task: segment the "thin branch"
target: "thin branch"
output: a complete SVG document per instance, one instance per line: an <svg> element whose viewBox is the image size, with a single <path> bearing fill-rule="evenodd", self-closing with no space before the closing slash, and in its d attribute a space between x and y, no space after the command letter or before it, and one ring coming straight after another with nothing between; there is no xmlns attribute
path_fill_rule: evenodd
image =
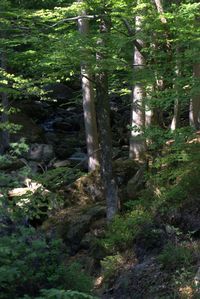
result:
<svg viewBox="0 0 200 299"><path fill-rule="evenodd" d="M67 18L61 20L54 24L48 27L51 27L49 28L56 27L58 25L62 24L66 22L74 21L78 21L80 19L96 19L100 17L101 16L91 15L86 15L84 16L79 16Z"/></svg>
<svg viewBox="0 0 200 299"><path fill-rule="evenodd" d="M122 20L130 36L134 35L134 31L130 25L130 24L127 19L123 18L122 19Z"/></svg>
<svg viewBox="0 0 200 299"><path fill-rule="evenodd" d="M135 33L127 19L123 18L122 19L122 20L124 24L127 29L128 32L130 36L134 36L135 34ZM133 42L138 51L141 52L143 48L143 47L136 39L134 40L133 41ZM142 55L146 58L143 52Z"/></svg>

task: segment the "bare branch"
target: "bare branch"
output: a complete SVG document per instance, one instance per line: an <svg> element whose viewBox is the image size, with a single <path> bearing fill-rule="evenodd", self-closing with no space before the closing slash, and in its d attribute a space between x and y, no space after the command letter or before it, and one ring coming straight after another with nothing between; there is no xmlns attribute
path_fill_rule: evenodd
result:
<svg viewBox="0 0 200 299"><path fill-rule="evenodd" d="M86 15L84 16L79 16L67 18L63 19L52 25L49 27L56 27L58 25L62 24L66 22L74 21L78 21L80 19L96 19L101 16L91 15Z"/></svg>

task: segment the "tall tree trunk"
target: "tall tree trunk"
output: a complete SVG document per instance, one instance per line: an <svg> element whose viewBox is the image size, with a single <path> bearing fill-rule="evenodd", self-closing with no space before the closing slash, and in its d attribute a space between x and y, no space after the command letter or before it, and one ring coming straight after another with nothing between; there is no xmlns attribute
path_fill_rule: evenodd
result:
<svg viewBox="0 0 200 299"><path fill-rule="evenodd" d="M171 128L172 132L173 131L180 127L180 117L181 109L180 92L180 83L179 81L181 77L181 72L180 67L181 69L180 63L178 60L176 64L177 64L175 74L176 75L174 87L176 96L176 98L174 102L174 112L173 117L170 128ZM178 49L177 51L179 52Z"/></svg>
<svg viewBox="0 0 200 299"><path fill-rule="evenodd" d="M100 67L99 73L96 76L96 90L98 118L99 131L99 135L101 147L101 162L100 166L102 179L105 195L107 206L107 220L111 221L117 212L118 208L118 189L113 175L112 160L112 140L111 136L110 115L110 109L108 91L108 75L106 71L101 69L101 62L103 61L104 57L100 49L97 55L97 62L99 63ZM98 42L98 46L103 49L105 46L105 40L104 36L108 31L108 27L105 20L101 19L100 30L101 36Z"/></svg>
<svg viewBox="0 0 200 299"><path fill-rule="evenodd" d="M145 124L145 119L144 88L140 82L137 82L132 88L132 100L131 125L132 129L130 139L130 143L129 154L130 158L132 158L140 160L145 150L145 141L142 135L142 128ZM137 72L144 68L145 62L144 58L142 54L139 50L138 47L134 46L133 69L133 76L136 75L137 77ZM141 25L142 27L141 17L136 16L135 21L136 29L136 33L142 30ZM137 38L137 42L143 47L143 41Z"/></svg>
<svg viewBox="0 0 200 299"><path fill-rule="evenodd" d="M174 103L174 113L170 128L171 128L172 131L177 130L175 129L179 128L180 124L180 102L179 98L177 98Z"/></svg>
<svg viewBox="0 0 200 299"><path fill-rule="evenodd" d="M1 122L3 127L1 131L0 132L0 154L4 154L6 150L9 146L9 133L4 127L8 121L8 111L9 105L8 96L6 92L2 91L1 94L1 103L2 109L1 118ZM1 68L6 71L6 55L4 51L2 51L1 54ZM2 87L3 89L3 86Z"/></svg>
<svg viewBox="0 0 200 299"><path fill-rule="evenodd" d="M198 91L192 98L190 101L190 106L189 117L190 125L197 130L199 130L200 128L200 94ZM194 78L198 83L200 80L200 63L196 63L194 66L193 71ZM197 86L197 83L194 85Z"/></svg>
<svg viewBox="0 0 200 299"><path fill-rule="evenodd" d="M99 164L99 150L97 130L96 115L94 97L94 93L91 74L89 66L86 61L82 61L81 68L82 91L83 97L83 105L84 119L85 127L86 139L88 158L88 171L94 171ZM85 18L79 18L78 21L78 26L80 34L84 37L87 37L89 30L89 21ZM89 55L84 47L83 52L83 56ZM85 16L86 13L83 9L81 12L81 16ZM80 3L84 2L83 0L79 0Z"/></svg>

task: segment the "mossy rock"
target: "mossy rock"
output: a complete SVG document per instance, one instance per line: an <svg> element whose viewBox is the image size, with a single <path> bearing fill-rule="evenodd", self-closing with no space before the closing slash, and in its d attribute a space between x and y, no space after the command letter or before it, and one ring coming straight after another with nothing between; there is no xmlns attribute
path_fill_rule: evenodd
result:
<svg viewBox="0 0 200 299"><path fill-rule="evenodd" d="M95 205L97 206L93 206L86 208L76 215L71 220L65 219L65 220L59 227L60 234L66 245L70 248L70 252L73 253L77 252L77 251L80 247L81 241L87 232L89 232L91 227L92 223L98 219L105 217L106 213L106 208L100 205Z"/></svg>
<svg viewBox="0 0 200 299"><path fill-rule="evenodd" d="M124 185L126 185L129 180L134 176L138 169L139 169L140 165L132 159L122 160L123 159L119 159L115 161L114 160L113 166L114 172L117 182L119 186Z"/></svg>
<svg viewBox="0 0 200 299"><path fill-rule="evenodd" d="M90 204L93 204L97 202L102 202L104 199L103 190L100 177L99 171L94 171L81 177L76 180L71 186L67 186L65 190L65 195L68 200L71 204L81 205L82 206Z"/></svg>
<svg viewBox="0 0 200 299"><path fill-rule="evenodd" d="M43 225L41 228L49 234L55 233L62 238L64 242L69 248L69 253L73 255L79 250L81 246L81 242L85 235L92 230L93 225L98 219L105 218L106 214L106 207L99 204L94 205L90 205L83 207L85 208L79 207L70 207L62 210L55 215L50 217Z"/></svg>

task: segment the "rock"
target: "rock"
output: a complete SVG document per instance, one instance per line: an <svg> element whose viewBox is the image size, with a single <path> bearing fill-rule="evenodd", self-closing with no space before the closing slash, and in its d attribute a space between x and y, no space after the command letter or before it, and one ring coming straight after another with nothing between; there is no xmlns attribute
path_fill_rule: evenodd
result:
<svg viewBox="0 0 200 299"><path fill-rule="evenodd" d="M53 162L52 166L55 168L69 166L70 164L71 163L67 160L60 160L62 161L57 161Z"/></svg>
<svg viewBox="0 0 200 299"><path fill-rule="evenodd" d="M121 159L117 159L113 164L114 172L119 186L124 185L126 185L129 180L135 175L139 167L139 166L134 160L130 159L123 160Z"/></svg>
<svg viewBox="0 0 200 299"><path fill-rule="evenodd" d="M161 270L161 266L159 265L154 257L148 258L141 263L135 265L129 266L128 270L125 270L119 275L114 283L111 288L104 292L104 294L100 297L103 299L133 299L131 298L138 299L145 299L166 298L170 298L171 294L171 288L169 285L170 277L166 273Z"/></svg>
<svg viewBox="0 0 200 299"><path fill-rule="evenodd" d="M90 231L91 224L98 219L105 217L106 213L106 208L102 206L98 205L96 205L83 210L81 214L77 215L74 215L74 216L71 220L65 219L60 228L61 232L61 235L65 243L70 249L70 253L72 254L76 253L81 246L81 241L85 235L86 233Z"/></svg>
<svg viewBox="0 0 200 299"><path fill-rule="evenodd" d="M139 261L143 261L145 257L150 256L157 254L159 254L163 248L169 240L169 237L164 228L162 228L153 224L149 223L144 225L143 226L140 232L136 238L134 244L135 252L137 257Z"/></svg>
<svg viewBox="0 0 200 299"><path fill-rule="evenodd" d="M129 199L133 199L137 197L138 193L144 186L145 181L144 174L146 167L145 165L142 165L133 177L128 181L127 186L127 194Z"/></svg>
<svg viewBox="0 0 200 299"><path fill-rule="evenodd" d="M104 196L102 184L100 177L100 175L98 171L93 171L93 172L87 174L87 175L83 176L76 180L72 186L66 190L67 192L67 196L70 201L71 202L79 205L88 204L104 201Z"/></svg>
<svg viewBox="0 0 200 299"><path fill-rule="evenodd" d="M41 162L39 161L48 162L54 157L54 153L53 146L48 144L41 144L35 143L30 145L30 148L27 154L27 159L29 160Z"/></svg>
<svg viewBox="0 0 200 299"><path fill-rule="evenodd" d="M68 159L71 163L73 166L77 166L79 163L80 167L82 166L85 169L87 169L88 165L87 166L88 160L88 158L86 154L80 151L82 150L78 149L77 148L77 152L70 156Z"/></svg>

